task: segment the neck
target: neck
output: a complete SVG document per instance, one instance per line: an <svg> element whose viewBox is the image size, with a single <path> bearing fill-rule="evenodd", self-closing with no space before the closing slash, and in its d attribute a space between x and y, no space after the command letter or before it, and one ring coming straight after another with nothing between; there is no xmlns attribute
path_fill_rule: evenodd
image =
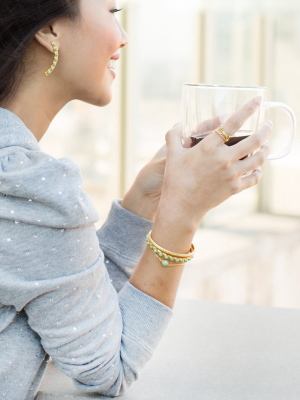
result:
<svg viewBox="0 0 300 400"><path fill-rule="evenodd" d="M67 103L73 99L72 92L68 86L68 84L61 85L58 78L50 75L46 77L41 70L40 72L28 77L22 80L18 89L11 102L2 107L7 109L17 115L34 135L39 143L40 141L48 129L52 121L58 113Z"/></svg>
<svg viewBox="0 0 300 400"><path fill-rule="evenodd" d="M23 93L19 90L13 101L3 108L5 108L17 115L24 123L29 130L34 134L38 142L40 141L48 129L53 119L68 101L59 96L56 98L49 96L46 91L42 93L34 89Z"/></svg>

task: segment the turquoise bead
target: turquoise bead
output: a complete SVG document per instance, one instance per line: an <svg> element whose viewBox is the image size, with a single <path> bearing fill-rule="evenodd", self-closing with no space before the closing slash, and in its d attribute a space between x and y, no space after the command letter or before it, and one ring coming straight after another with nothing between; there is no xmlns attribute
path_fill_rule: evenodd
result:
<svg viewBox="0 0 300 400"><path fill-rule="evenodd" d="M162 256L162 253L160 251L159 256Z"/></svg>
<svg viewBox="0 0 300 400"><path fill-rule="evenodd" d="M163 266L168 266L168 261L163 261L162 265L163 263Z"/></svg>
<svg viewBox="0 0 300 400"><path fill-rule="evenodd" d="M157 249L154 249L154 253L157 253Z"/></svg>
<svg viewBox="0 0 300 400"><path fill-rule="evenodd" d="M153 249L153 247L154 246L150 245L150 249Z"/></svg>
<svg viewBox="0 0 300 400"><path fill-rule="evenodd" d="M173 261L175 259L172 257L170 257L170 261Z"/></svg>
<svg viewBox="0 0 300 400"><path fill-rule="evenodd" d="M175 261L178 262L179 262L179 259L176 258Z"/></svg>
<svg viewBox="0 0 300 400"><path fill-rule="evenodd" d="M163 257L166 259L170 258L166 255Z"/></svg>

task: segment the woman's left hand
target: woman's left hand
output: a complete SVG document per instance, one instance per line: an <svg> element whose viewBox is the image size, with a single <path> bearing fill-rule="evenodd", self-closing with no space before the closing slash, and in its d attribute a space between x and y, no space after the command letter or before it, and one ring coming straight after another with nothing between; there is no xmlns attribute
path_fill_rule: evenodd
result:
<svg viewBox="0 0 300 400"><path fill-rule="evenodd" d="M165 143L153 157L141 170L137 176L132 186L125 195L121 205L130 211L146 219L154 221L160 198L163 183L166 160L166 156L167 148Z"/></svg>

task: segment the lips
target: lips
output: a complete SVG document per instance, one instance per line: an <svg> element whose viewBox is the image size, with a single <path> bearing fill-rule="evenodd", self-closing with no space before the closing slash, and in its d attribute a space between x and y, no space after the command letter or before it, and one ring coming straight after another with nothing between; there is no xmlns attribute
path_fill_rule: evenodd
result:
<svg viewBox="0 0 300 400"><path fill-rule="evenodd" d="M114 55L111 57L111 60L118 60L120 58L120 54L118 53Z"/></svg>

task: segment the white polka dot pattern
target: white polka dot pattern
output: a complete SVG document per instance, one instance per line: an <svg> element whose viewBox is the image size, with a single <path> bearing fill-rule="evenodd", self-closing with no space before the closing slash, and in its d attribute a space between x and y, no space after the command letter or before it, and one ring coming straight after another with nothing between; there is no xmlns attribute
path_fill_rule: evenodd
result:
<svg viewBox="0 0 300 400"><path fill-rule="evenodd" d="M99 216L90 199L82 189L82 180L78 166L71 160L66 158L58 160L41 151L34 136L16 115L0 107L0 368L1 392L6 396L13 386L10 399L34 399L47 361L46 353L50 355L62 372L73 378L75 386L82 391L101 394L114 397L124 393L138 377L142 368L151 357L173 313L169 308L136 288L128 282L125 268L134 267L143 250L146 235L150 223L122 208L118 202L113 203L112 211L102 229L97 232L94 225ZM103 243L106 255L100 248L99 243ZM122 288L118 293L115 288Z"/></svg>

